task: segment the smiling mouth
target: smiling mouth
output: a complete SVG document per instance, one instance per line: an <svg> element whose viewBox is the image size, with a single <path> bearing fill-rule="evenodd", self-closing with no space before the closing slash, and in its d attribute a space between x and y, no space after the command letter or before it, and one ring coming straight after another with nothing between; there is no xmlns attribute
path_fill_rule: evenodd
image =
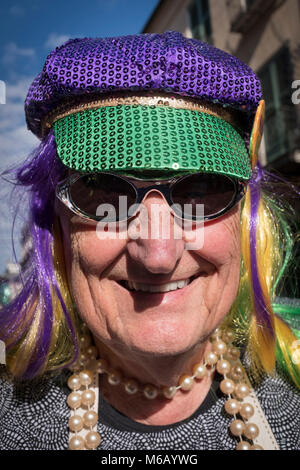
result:
<svg viewBox="0 0 300 470"><path fill-rule="evenodd" d="M201 274L198 274L184 280L174 281L162 284L148 284L131 281L123 280L119 282L123 287L130 291L139 291L157 293L162 293L182 289L190 284L193 280L197 278Z"/></svg>

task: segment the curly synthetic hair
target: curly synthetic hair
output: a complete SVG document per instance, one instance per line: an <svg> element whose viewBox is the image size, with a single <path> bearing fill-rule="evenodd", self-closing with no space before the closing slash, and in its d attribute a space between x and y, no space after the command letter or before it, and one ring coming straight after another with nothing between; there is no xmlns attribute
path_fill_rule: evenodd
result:
<svg viewBox="0 0 300 470"><path fill-rule="evenodd" d="M55 187L66 175L66 168L57 157L54 136L51 130L37 149L21 166L4 174L16 185L14 191L26 193L29 211L28 228L33 247L21 269L20 278L23 287L12 302L0 310L0 338L6 343L7 367L15 377L29 379L47 372L58 371L69 366L76 360L79 349L79 332L80 320L75 311L67 282L61 233L55 210ZM293 360L293 345L300 333L299 322L292 322L300 312L295 309L289 310L289 317L283 315L285 310L282 304L280 315L274 312L274 304L282 277L293 267L293 239L291 223L295 223L295 215L282 196L276 196L274 189L276 178L261 169L258 165L253 172L241 210L241 273L238 294L224 322L233 329L238 343L245 343L251 362L251 368L256 377L273 373L278 362L292 380L300 387L300 364Z"/></svg>

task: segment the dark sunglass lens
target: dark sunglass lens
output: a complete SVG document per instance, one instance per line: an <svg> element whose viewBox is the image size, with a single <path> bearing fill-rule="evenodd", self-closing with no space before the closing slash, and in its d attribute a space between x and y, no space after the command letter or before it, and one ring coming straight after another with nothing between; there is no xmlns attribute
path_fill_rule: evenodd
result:
<svg viewBox="0 0 300 470"><path fill-rule="evenodd" d="M172 198L174 203L179 204L184 218L198 218L201 213L206 217L211 216L220 212L230 205L235 195L235 186L232 180L224 175L210 174L197 174L186 177L174 185L172 192ZM202 212L201 205L203 205L203 212Z"/></svg>
<svg viewBox="0 0 300 470"><path fill-rule="evenodd" d="M125 220L127 217L128 208L135 203L136 197L134 188L127 182L117 176L98 173L100 174L88 174L81 177L70 186L70 195L73 203L82 211L88 215L101 217L105 217L105 220Z"/></svg>

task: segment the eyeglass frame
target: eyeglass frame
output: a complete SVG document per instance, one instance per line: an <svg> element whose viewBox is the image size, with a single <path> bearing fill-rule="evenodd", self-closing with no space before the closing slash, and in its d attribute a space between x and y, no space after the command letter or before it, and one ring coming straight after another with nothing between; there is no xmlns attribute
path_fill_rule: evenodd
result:
<svg viewBox="0 0 300 470"><path fill-rule="evenodd" d="M176 213L172 207L175 203L171 200L171 190L173 185L183 179L197 174L201 174L205 175L210 174L215 175L220 173L206 172L196 172L183 174L170 178L172 179L155 180L152 178L147 179L143 178L130 177L111 172L91 172L87 173L74 173L70 175L62 181L57 184L56 189L56 197L74 213L83 218L95 222L102 223L98 216L92 216L86 213L76 206L70 195L69 189L71 185L84 176L99 174L110 175L125 180L134 190L136 194L136 202L133 204L141 205L147 194L151 191L155 191L161 194L168 205L174 216L182 220L187 220L197 222L203 222L216 219L228 212L244 197L246 192L247 182L239 180L223 174L222 175L230 180L234 185L235 193L230 203L222 210L216 214L205 216L200 219L192 215L192 218L185 218ZM133 214L124 219L112 221L105 221L105 223L118 223L128 221L137 215L138 211L138 206ZM136 186L133 181L137 181L143 184L149 182L156 184L147 184L140 187Z"/></svg>

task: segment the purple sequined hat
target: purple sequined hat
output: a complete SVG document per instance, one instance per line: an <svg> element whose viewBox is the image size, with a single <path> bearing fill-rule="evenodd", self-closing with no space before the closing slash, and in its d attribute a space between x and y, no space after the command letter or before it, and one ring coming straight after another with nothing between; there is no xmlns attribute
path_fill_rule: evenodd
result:
<svg viewBox="0 0 300 470"><path fill-rule="evenodd" d="M153 90L184 96L219 104L241 112L244 142L248 145L255 112L262 97L260 82L251 68L227 53L201 41L185 38L180 32L166 32L162 34L142 34L108 38L86 38L70 40L50 53L42 70L30 87L25 104L26 121L29 129L40 138L44 135L43 127L45 120L49 114L64 102L69 102L84 95L100 95L118 92L138 91L142 92Z"/></svg>

